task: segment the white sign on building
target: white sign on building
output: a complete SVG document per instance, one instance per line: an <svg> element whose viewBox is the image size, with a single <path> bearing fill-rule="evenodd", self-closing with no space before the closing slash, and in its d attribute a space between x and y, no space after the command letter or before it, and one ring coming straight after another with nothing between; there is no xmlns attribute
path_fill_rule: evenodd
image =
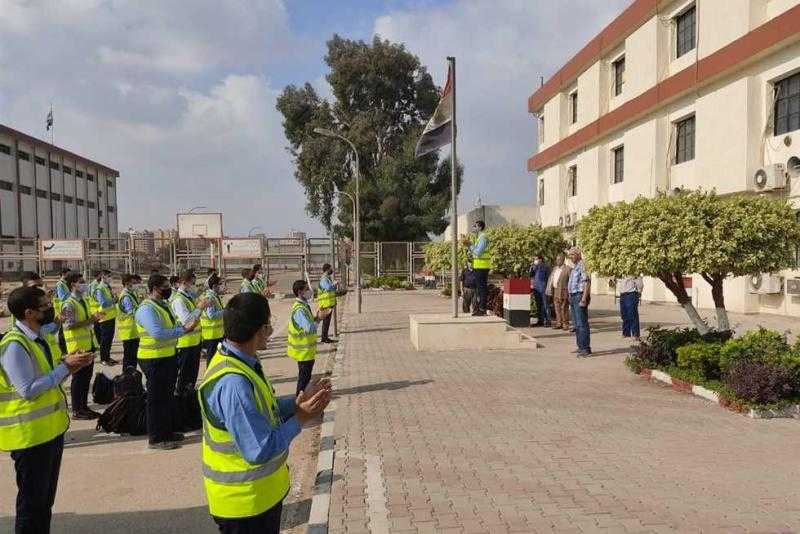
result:
<svg viewBox="0 0 800 534"><path fill-rule="evenodd" d="M81 240L41 240L41 258L44 260L84 260L84 242Z"/></svg>
<svg viewBox="0 0 800 534"><path fill-rule="evenodd" d="M262 244L261 239L234 238L234 239L226 238L222 240L222 256L226 259L260 259L262 256Z"/></svg>

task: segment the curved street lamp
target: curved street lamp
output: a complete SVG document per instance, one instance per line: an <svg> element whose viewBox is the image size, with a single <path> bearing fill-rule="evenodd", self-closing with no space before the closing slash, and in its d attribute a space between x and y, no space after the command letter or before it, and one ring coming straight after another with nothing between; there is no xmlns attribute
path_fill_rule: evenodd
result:
<svg viewBox="0 0 800 534"><path fill-rule="evenodd" d="M258 229L264 230L259 226L253 226L248 232L248 237L252 237L252 232Z"/></svg>

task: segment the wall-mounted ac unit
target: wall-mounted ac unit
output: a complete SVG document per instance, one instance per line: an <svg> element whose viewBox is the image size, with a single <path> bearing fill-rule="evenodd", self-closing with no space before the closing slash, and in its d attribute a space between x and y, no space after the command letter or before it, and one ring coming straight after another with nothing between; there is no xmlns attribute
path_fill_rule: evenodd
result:
<svg viewBox="0 0 800 534"><path fill-rule="evenodd" d="M751 294L772 295L782 293L784 280L783 277L778 276L767 273L752 275L748 281L748 289Z"/></svg>
<svg viewBox="0 0 800 534"><path fill-rule="evenodd" d="M748 187L749 190L757 192L766 192L785 188L787 184L787 176L784 164L771 164L757 170L751 178Z"/></svg>
<svg viewBox="0 0 800 534"><path fill-rule="evenodd" d="M577 223L577 213L569 213L565 216L564 221L564 226L568 228L573 228Z"/></svg>
<svg viewBox="0 0 800 534"><path fill-rule="evenodd" d="M786 295L800 295L800 278L786 278Z"/></svg>

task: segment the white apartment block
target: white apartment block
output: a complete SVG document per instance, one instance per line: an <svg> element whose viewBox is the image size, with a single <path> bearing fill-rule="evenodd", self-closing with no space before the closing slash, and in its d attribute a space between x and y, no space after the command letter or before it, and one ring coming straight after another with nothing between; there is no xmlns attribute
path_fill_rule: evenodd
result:
<svg viewBox="0 0 800 534"><path fill-rule="evenodd" d="M59 239L118 238L116 182L119 176L118 171L0 124L0 236L4 239Z"/></svg>
<svg viewBox="0 0 800 534"><path fill-rule="evenodd" d="M528 170L536 172L539 209L543 226L560 225L569 230L591 207L684 188L716 189L721 194L749 191L784 196L800 209L800 0L636 0L529 98L528 106L539 125L538 152L528 160ZM726 281L726 303L731 311L800 315L800 270L764 276L758 285L746 277ZM697 274L686 283L697 306L714 307L709 287ZM656 301L673 301L671 293L658 280L648 280L643 298ZM611 291L606 280L596 279L593 290L603 293Z"/></svg>

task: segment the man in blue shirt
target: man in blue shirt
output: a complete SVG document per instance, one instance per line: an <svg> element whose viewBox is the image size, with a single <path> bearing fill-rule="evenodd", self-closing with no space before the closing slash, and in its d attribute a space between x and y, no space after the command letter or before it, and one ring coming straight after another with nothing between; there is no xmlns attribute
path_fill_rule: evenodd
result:
<svg viewBox="0 0 800 534"><path fill-rule="evenodd" d="M587 357L592 354L590 343L590 333L588 319L588 307L590 302L591 276L586 272L580 249L574 247L569 250L569 257L574 266L569 276L568 288L572 318L576 333L576 338L579 358Z"/></svg>
<svg viewBox="0 0 800 534"><path fill-rule="evenodd" d="M225 307L224 322L225 339L220 345L218 355L211 359L208 373L199 388L205 424L228 433L235 446L230 454L241 457L249 464L264 464L288 450L292 441L299 434L304 423L318 416L331 400L331 385L327 379L317 380L297 396L276 399L279 416L275 425L258 406L255 392L264 386L273 389L264 373L257 352L266 349L267 342L272 333L271 316L268 300L258 293L243 293L234 296ZM222 532L249 532L270 533L279 531L282 506L282 499L276 505L255 516L231 518L212 516ZM257 377L250 378L241 372L228 372L219 376L215 372L224 358L236 360L253 371ZM245 484L240 488L234 488L233 492L243 503L230 502L224 503L230 507L248 506L253 497L247 494L253 489ZM207 457L208 435L207 430L204 434L204 464L213 463L213 458ZM210 496L209 503L212 508L217 504ZM214 470L214 465L209 465L203 471ZM263 380L262 384L251 382L259 379Z"/></svg>
<svg viewBox="0 0 800 534"><path fill-rule="evenodd" d="M550 268L546 263L542 255L536 255L530 269L531 285L537 308L537 322L533 326L550 326L549 307L549 303L546 294L547 284L550 274Z"/></svg>
<svg viewBox="0 0 800 534"><path fill-rule="evenodd" d="M476 278L477 310L471 315L478 316L486 316L488 293L488 279L491 266L491 256L489 252L489 239L484 231L486 226L483 220L474 222L473 231L476 235L474 242L468 249L472 257L472 263Z"/></svg>
<svg viewBox="0 0 800 534"><path fill-rule="evenodd" d="M118 361L112 358L110 354L115 332L115 312L116 300L111 288L112 282L111 275L111 271L105 269L97 272L96 278L91 287L92 297L100 310L114 310L111 318L104 318L94 325L95 332L99 345L99 350L101 362L105 365L112 366L117 365Z"/></svg>

